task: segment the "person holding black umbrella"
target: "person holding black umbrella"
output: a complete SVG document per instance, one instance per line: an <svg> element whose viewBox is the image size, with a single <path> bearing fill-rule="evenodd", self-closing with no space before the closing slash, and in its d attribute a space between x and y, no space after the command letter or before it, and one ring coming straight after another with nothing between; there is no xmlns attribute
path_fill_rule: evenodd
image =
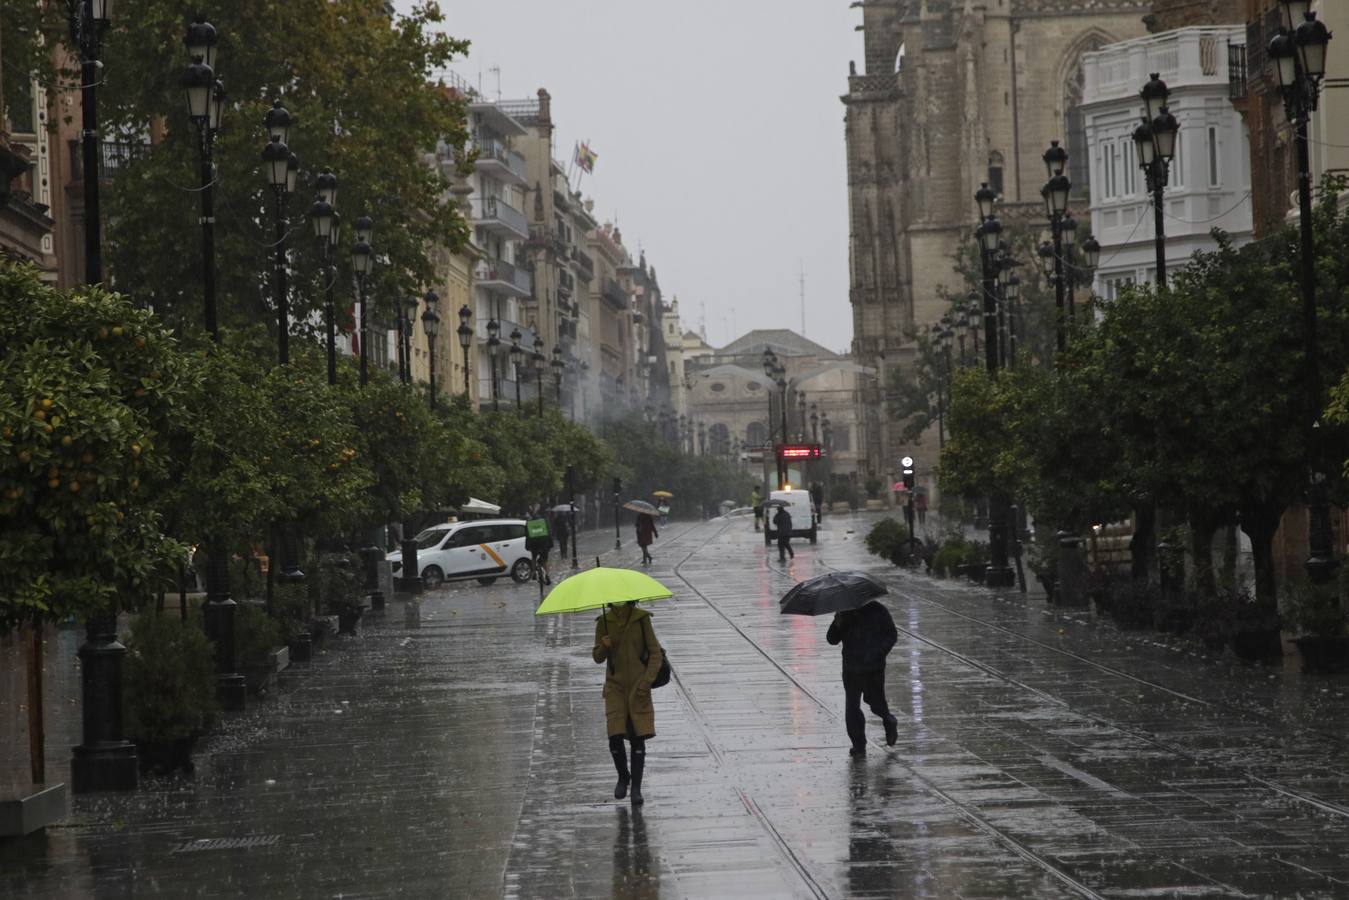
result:
<svg viewBox="0 0 1349 900"><path fill-rule="evenodd" d="M856 609L837 612L825 636L830 645L842 644L842 678L845 694L845 720L847 733L852 743L851 754L855 758L866 754L865 719L859 702L865 700L873 713L883 721L887 745L893 746L897 740L897 719L890 712L886 698L884 677L886 658L897 640L897 632L893 619L884 605L872 599Z"/></svg>

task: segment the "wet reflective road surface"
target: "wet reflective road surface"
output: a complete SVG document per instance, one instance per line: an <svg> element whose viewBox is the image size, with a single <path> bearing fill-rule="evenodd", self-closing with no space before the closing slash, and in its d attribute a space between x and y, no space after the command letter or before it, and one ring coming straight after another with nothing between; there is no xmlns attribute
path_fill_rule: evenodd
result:
<svg viewBox="0 0 1349 900"><path fill-rule="evenodd" d="M70 821L20 843L0 845L0 897L668 897L1349 897L1349 682L1215 660L1024 598L904 573L867 556L860 539L874 516L827 518L817 547L798 542L796 560L781 565L746 522L671 525L654 547L652 571L676 596L650 607L677 676L655 694L658 737L649 742L644 808L613 800L600 690L602 671L590 658L593 616L533 618L534 586L453 587L365 618L360 637L330 642L328 653L282 673L282 691L233 719L200 747L196 778L148 780L135 796L76 797ZM848 757L837 651L823 640L827 621L777 615L777 600L794 582L833 568L864 568L886 577L900 638L886 671L890 704L901 723L899 744L886 748L878 720L869 719L867 758ZM625 533L623 551L606 555L606 564L633 564L638 556ZM589 537L590 556L613 541L602 534Z"/></svg>

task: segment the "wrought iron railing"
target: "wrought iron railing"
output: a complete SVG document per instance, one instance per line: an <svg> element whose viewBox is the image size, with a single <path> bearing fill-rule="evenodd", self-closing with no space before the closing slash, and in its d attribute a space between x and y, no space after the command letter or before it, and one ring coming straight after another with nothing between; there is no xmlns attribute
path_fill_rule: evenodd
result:
<svg viewBox="0 0 1349 900"><path fill-rule="evenodd" d="M1247 45L1228 43L1227 47L1228 57L1228 68L1229 98L1233 100L1243 99L1247 93Z"/></svg>
<svg viewBox="0 0 1349 900"><path fill-rule="evenodd" d="M100 181L107 181L117 176L123 168L132 161L148 155L151 144L141 142L102 141L99 146L98 160ZM69 140L72 181L83 181L83 150L79 139Z"/></svg>

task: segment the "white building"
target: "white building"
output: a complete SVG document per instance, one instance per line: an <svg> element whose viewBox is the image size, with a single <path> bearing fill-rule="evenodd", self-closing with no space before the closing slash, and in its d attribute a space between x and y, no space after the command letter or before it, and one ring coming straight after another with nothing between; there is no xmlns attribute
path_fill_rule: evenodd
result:
<svg viewBox="0 0 1349 900"><path fill-rule="evenodd" d="M1229 48L1245 45L1244 26L1187 27L1114 44L1083 56L1085 82L1082 109L1090 162L1091 229L1102 248L1094 292L1106 299L1113 299L1125 283L1155 283L1154 216L1144 174L1139 167L1132 136L1145 111L1138 92L1155 72L1170 88L1169 107L1181 125L1163 206L1168 274L1181 266L1197 251L1216 247L1210 231L1220 227L1239 244L1251 240L1252 228L1249 144L1244 122L1229 100ZM1236 51L1232 60L1244 62L1244 54Z"/></svg>

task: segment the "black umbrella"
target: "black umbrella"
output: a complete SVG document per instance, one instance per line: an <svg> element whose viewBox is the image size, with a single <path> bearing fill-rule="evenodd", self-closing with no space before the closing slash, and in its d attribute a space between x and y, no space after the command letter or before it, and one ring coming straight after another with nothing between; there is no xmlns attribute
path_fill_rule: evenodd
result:
<svg viewBox="0 0 1349 900"><path fill-rule="evenodd" d="M875 598L888 593L887 587L869 575L858 572L838 572L817 576L797 584L781 599L780 614L789 614L814 616L855 609Z"/></svg>
<svg viewBox="0 0 1349 900"><path fill-rule="evenodd" d="M778 498L774 498L766 501L761 505L765 508L782 507L788 507L792 504L784 500Z"/></svg>

